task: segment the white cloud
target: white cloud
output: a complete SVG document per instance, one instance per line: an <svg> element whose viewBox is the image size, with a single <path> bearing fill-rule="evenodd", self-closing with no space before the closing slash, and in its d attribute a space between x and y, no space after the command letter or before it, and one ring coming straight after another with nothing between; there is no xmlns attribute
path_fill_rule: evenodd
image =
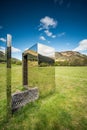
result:
<svg viewBox="0 0 87 130"><path fill-rule="evenodd" d="M25 48L24 51L28 50L30 48Z"/></svg>
<svg viewBox="0 0 87 130"><path fill-rule="evenodd" d="M43 30L42 26L41 28L40 26L39 31Z"/></svg>
<svg viewBox="0 0 87 130"><path fill-rule="evenodd" d="M12 48L12 53L16 53L21 52L21 50L17 48L13 47Z"/></svg>
<svg viewBox="0 0 87 130"><path fill-rule="evenodd" d="M39 31L43 29L49 29L51 26L51 28L55 28L57 25L57 21L52 18L48 16L43 17L45 18L40 19L40 26Z"/></svg>
<svg viewBox="0 0 87 130"><path fill-rule="evenodd" d="M56 35L52 35L52 38L56 38Z"/></svg>
<svg viewBox="0 0 87 130"><path fill-rule="evenodd" d="M50 57L53 58L55 57L55 49L46 45L42 44L43 43L38 43L38 53L44 56Z"/></svg>
<svg viewBox="0 0 87 130"><path fill-rule="evenodd" d="M48 37L55 38L57 36L55 35L50 31L49 32L50 28L55 28L57 25L57 21L52 18L48 16L43 17L45 18L40 19L39 31L44 30L44 32ZM45 37L41 36L40 39L42 40L46 40Z"/></svg>
<svg viewBox="0 0 87 130"><path fill-rule="evenodd" d="M5 42L6 42L6 39L4 38L0 38L0 41Z"/></svg>
<svg viewBox="0 0 87 130"><path fill-rule="evenodd" d="M16 53L21 52L21 50L17 48L13 47L12 48L12 53ZM0 47L0 51L4 52L5 54L5 47L1 46Z"/></svg>
<svg viewBox="0 0 87 130"><path fill-rule="evenodd" d="M47 39L43 36L40 36L40 40L45 40Z"/></svg>
<svg viewBox="0 0 87 130"><path fill-rule="evenodd" d="M47 36L54 38L56 37L56 35L52 35L54 34L48 30L43 31L45 32Z"/></svg>
<svg viewBox="0 0 87 130"><path fill-rule="evenodd" d="M60 37L65 35L65 32L61 32L63 33L58 34L58 37Z"/></svg>
<svg viewBox="0 0 87 130"><path fill-rule="evenodd" d="M5 53L5 47L1 46L0 47L0 51L4 53Z"/></svg>
<svg viewBox="0 0 87 130"><path fill-rule="evenodd" d="M73 51L83 51L87 50L87 39L85 39L79 42L79 46L74 49Z"/></svg>
<svg viewBox="0 0 87 130"><path fill-rule="evenodd" d="M52 32L51 32L48 30L43 31L45 32L47 36L52 36Z"/></svg>
<svg viewBox="0 0 87 130"><path fill-rule="evenodd" d="M81 53L87 56L87 52L83 52Z"/></svg>

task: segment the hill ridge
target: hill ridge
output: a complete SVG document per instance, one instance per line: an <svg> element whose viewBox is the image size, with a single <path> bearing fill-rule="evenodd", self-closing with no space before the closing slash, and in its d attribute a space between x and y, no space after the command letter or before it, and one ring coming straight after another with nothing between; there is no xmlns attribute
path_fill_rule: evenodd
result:
<svg viewBox="0 0 87 130"><path fill-rule="evenodd" d="M87 55L83 54L79 53L81 52L71 51L64 51L60 52L55 52L55 61L57 65L59 63L61 65L87 65Z"/></svg>

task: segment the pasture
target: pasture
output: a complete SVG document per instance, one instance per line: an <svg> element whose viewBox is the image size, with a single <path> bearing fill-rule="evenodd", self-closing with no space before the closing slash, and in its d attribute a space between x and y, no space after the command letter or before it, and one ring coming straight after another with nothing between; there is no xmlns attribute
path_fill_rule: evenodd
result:
<svg viewBox="0 0 87 130"><path fill-rule="evenodd" d="M4 64L0 64L0 130L87 130L87 67L55 67L55 89L54 93L51 93L47 96L40 97L39 100L36 101L32 103L28 104L15 113L9 121L10 122L6 122L6 65ZM22 82L22 66L20 65L12 65L12 93L20 91L23 91ZM39 90L44 92L45 90L41 88L41 89ZM49 80L49 75L47 77ZM43 73L47 73L47 71L45 72ZM39 81L41 81L40 79L39 77Z"/></svg>

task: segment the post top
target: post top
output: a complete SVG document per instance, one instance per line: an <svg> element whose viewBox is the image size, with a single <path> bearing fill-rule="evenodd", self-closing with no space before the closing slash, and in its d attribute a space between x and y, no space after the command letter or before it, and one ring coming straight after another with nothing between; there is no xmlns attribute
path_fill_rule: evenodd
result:
<svg viewBox="0 0 87 130"><path fill-rule="evenodd" d="M7 47L11 47L12 37L10 34L7 34Z"/></svg>

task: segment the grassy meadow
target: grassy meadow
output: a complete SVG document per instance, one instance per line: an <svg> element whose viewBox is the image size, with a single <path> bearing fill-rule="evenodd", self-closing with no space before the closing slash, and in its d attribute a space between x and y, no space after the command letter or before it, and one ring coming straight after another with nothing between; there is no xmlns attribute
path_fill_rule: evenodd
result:
<svg viewBox="0 0 87 130"><path fill-rule="evenodd" d="M41 97L36 101L32 103L28 104L15 113L9 121L10 122L6 122L6 65L4 64L0 64L0 130L87 130L87 67L55 67L55 92L46 96ZM22 66L20 65L12 65L12 93L17 92L23 90L22 83ZM42 79L39 78L39 82L42 82ZM44 92L46 88L42 90L42 89L39 90ZM47 71L43 70L45 71L43 72L47 74ZM49 75L46 77L49 78Z"/></svg>
<svg viewBox="0 0 87 130"><path fill-rule="evenodd" d="M38 87L39 89L40 97L44 97L54 92L55 90L55 67L38 67L34 66L36 67L29 67L28 75L28 79L29 87Z"/></svg>

